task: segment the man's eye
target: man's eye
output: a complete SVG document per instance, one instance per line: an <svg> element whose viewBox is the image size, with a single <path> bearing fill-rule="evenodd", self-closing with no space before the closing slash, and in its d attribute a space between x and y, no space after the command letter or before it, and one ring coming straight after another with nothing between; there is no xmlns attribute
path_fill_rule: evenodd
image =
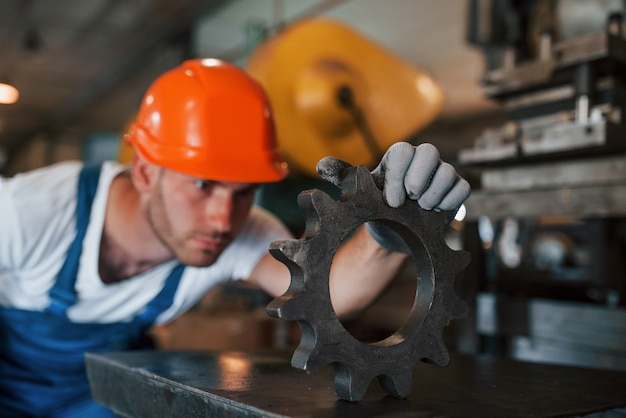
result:
<svg viewBox="0 0 626 418"><path fill-rule="evenodd" d="M255 187L253 188L248 188L237 192L237 195L240 197L245 198L253 196L256 192L257 188Z"/></svg>
<svg viewBox="0 0 626 418"><path fill-rule="evenodd" d="M214 182L201 180L197 180L195 183L196 188L203 191L208 190L213 186Z"/></svg>

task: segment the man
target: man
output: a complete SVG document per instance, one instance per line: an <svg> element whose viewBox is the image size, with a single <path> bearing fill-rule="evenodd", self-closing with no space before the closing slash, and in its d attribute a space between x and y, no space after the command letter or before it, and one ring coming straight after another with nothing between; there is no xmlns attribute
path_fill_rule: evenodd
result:
<svg viewBox="0 0 626 418"><path fill-rule="evenodd" d="M271 257L267 250L271 241L291 238L287 229L273 216L252 204L259 184L284 179L288 171L276 148L270 108L263 90L240 69L219 60L191 60L159 77L148 90L127 138L137 151L130 166L106 163L101 168L70 161L0 180L0 394L2 416L100 417L113 415L90 399L83 358L84 352L131 349L150 326L172 320L194 305L204 293L217 284L230 279L248 279L277 297L289 286L290 276L285 266ZM347 315L367 305L388 284L407 256L394 233L379 224L366 224L335 258L331 286L333 306L338 316ZM384 179L384 194L389 205L399 207L406 198L417 200L422 207L436 210L457 208L469 194L469 186L449 165L440 161L436 148L426 143L417 147L402 142L389 149L373 174ZM320 171L327 180L337 182L346 163L329 157L320 162Z"/></svg>

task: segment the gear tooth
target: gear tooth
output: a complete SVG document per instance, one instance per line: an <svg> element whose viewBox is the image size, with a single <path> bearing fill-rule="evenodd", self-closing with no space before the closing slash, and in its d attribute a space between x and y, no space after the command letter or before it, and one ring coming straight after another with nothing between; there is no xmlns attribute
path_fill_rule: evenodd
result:
<svg viewBox="0 0 626 418"><path fill-rule="evenodd" d="M425 342L425 347L427 347L427 352L423 358L426 359L430 362L440 366L444 366L448 364L450 359L448 351L443 342L441 337L430 334L426 334L424 338L428 340Z"/></svg>
<svg viewBox="0 0 626 418"><path fill-rule="evenodd" d="M442 321L442 326L450 325L449 324L451 320L465 317L468 312L468 306L456 293L454 286L454 277L451 277L451 280L441 280L440 283L439 294L440 300L437 304L443 311L441 316L446 322Z"/></svg>
<svg viewBox="0 0 626 418"><path fill-rule="evenodd" d="M466 303L456 295L453 295L453 301L451 301L451 310L450 314L451 318L449 319L456 319L465 317L467 314L469 309Z"/></svg>
<svg viewBox="0 0 626 418"><path fill-rule="evenodd" d="M347 366L339 363L333 363L335 372L334 385L336 395L342 399L352 401L360 401L363 397L369 386L373 377L371 376L367 376L363 373L359 373L355 370L351 369Z"/></svg>
<svg viewBox="0 0 626 418"><path fill-rule="evenodd" d="M452 320L462 318L466 316L468 312L468 307L466 303L455 294L453 289L445 289L449 294L445 295L446 301L441 300L437 302L437 307L441 304L446 306L440 306L436 321L437 321L437 325L443 327L449 325Z"/></svg>
<svg viewBox="0 0 626 418"><path fill-rule="evenodd" d="M317 334L313 326L309 323L305 321L297 321L298 324L301 330L301 336L299 344L292 357L291 363L293 367L310 372L310 370L307 366L312 352L315 348L317 339Z"/></svg>
<svg viewBox="0 0 626 418"><path fill-rule="evenodd" d="M310 351L306 350L300 349L300 345L294 352L291 362L292 367L304 371L311 373L311 371L307 370L307 366L309 359L310 355Z"/></svg>
<svg viewBox="0 0 626 418"><path fill-rule="evenodd" d="M464 251L455 251L446 246L444 247L441 256L440 254L441 262L436 266L442 278L448 279L449 276L454 280L455 276L464 269L471 260L468 252Z"/></svg>
<svg viewBox="0 0 626 418"><path fill-rule="evenodd" d="M304 285L304 274L302 266L297 261L298 257L302 252L304 247L304 242L300 240L290 240L288 241L277 241L272 243L269 250L270 254L277 260L284 264L289 269L291 280L288 290L285 294L289 293L293 295L299 294Z"/></svg>
<svg viewBox="0 0 626 418"><path fill-rule="evenodd" d="M301 370L306 370L306 366L310 353L309 351L305 350L301 350L300 347L297 347L292 356L291 363L292 367Z"/></svg>
<svg viewBox="0 0 626 418"><path fill-rule="evenodd" d="M314 197L316 190L308 190L299 194L297 200L300 210L303 215L305 224L305 229L302 238L305 239L311 237L317 233L319 229L321 221L320 222L320 217L313 203Z"/></svg>
<svg viewBox="0 0 626 418"><path fill-rule="evenodd" d="M281 296L272 300L266 307L266 312L267 312L269 316L277 318L282 318L281 312L281 308L284 304L286 302L286 298L285 296Z"/></svg>
<svg viewBox="0 0 626 418"><path fill-rule="evenodd" d="M308 373L312 373L317 371L321 369L328 364L328 361L324 359L324 356L319 353L314 347L309 354L304 368Z"/></svg>
<svg viewBox="0 0 626 418"><path fill-rule="evenodd" d="M311 195L311 203L316 214L318 218L317 221L321 223L327 211L327 207L333 207L336 202L327 194L319 190L315 190Z"/></svg>
<svg viewBox="0 0 626 418"><path fill-rule="evenodd" d="M372 176L369 170L366 166L359 166L357 167L351 167L345 171L341 186L342 191L340 200L343 201L353 198L358 198L358 195L362 196L369 201L379 195L381 201L382 199L382 194L376 185Z"/></svg>
<svg viewBox="0 0 626 418"><path fill-rule="evenodd" d="M292 366L310 373L320 370L330 362L319 352L320 348L316 343L319 337L319 334L313 325L305 321L297 321L301 329L301 339L298 347L292 358Z"/></svg>
<svg viewBox="0 0 626 418"><path fill-rule="evenodd" d="M377 192L376 194L383 196L380 190L376 185L374 179L369 170L366 166L357 166L356 179L365 190L371 190ZM368 195L368 198L371 197L371 193L364 192Z"/></svg>
<svg viewBox="0 0 626 418"><path fill-rule="evenodd" d="M391 395L400 398L404 398L408 396L411 392L412 388L412 370L408 370L401 373L396 374L391 376L387 375L383 375L379 376L379 381L384 390Z"/></svg>
<svg viewBox="0 0 626 418"><path fill-rule="evenodd" d="M440 313L437 317L441 326L449 325L450 321L453 319L463 318L468 313L468 306L456 293L453 280L444 281L440 280L433 304L436 307L431 307L431 311L434 309L439 309Z"/></svg>
<svg viewBox="0 0 626 418"><path fill-rule="evenodd" d="M331 204L335 202L328 194L319 190L309 190L302 193L298 197L298 205L303 212L306 219L307 218L312 215L317 215L317 217L326 212L325 206L331 203Z"/></svg>
<svg viewBox="0 0 626 418"><path fill-rule="evenodd" d="M471 256L469 252L461 250L453 250L448 247L449 254L446 258L449 260L455 260L453 261L449 261L445 264L448 268L450 275L454 276L465 268L471 261Z"/></svg>
<svg viewBox="0 0 626 418"><path fill-rule="evenodd" d="M461 266L461 270L468 266L470 264L471 260L471 256L470 252L466 251L458 251L457 254L459 254L459 263Z"/></svg>
<svg viewBox="0 0 626 418"><path fill-rule="evenodd" d="M350 197L350 196L354 196L357 190L358 181L357 180L357 175L358 167L350 167L345 169L343 173L343 178L342 178L340 187L341 189L341 193L340 200L344 200Z"/></svg>
<svg viewBox="0 0 626 418"><path fill-rule="evenodd" d="M282 262L288 261L295 262L295 257L302 249L302 241L298 240L285 240L281 241L275 241L271 243L269 251L276 259Z"/></svg>
<svg viewBox="0 0 626 418"><path fill-rule="evenodd" d="M305 220L305 230L302 237L305 238L310 238L317 234L320 229L328 207L332 208L335 202L329 195L319 190L311 190L301 193L298 197L298 203Z"/></svg>
<svg viewBox="0 0 626 418"><path fill-rule="evenodd" d="M286 295L273 299L267 306L266 309L270 315L287 320L302 320L303 315L297 305L300 302L297 294Z"/></svg>

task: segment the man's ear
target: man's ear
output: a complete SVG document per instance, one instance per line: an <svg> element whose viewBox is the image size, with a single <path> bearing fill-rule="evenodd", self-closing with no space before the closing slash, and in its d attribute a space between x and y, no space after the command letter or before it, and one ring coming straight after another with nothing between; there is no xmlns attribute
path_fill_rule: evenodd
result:
<svg viewBox="0 0 626 418"><path fill-rule="evenodd" d="M132 157L131 166L131 177L134 187L140 192L150 192L153 188L157 181L161 170L161 168L149 162L136 152Z"/></svg>

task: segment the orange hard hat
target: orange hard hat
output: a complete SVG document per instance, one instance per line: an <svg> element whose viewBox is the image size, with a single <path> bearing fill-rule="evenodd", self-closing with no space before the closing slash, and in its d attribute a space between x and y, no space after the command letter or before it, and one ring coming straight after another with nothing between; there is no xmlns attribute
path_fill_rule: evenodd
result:
<svg viewBox="0 0 626 418"><path fill-rule="evenodd" d="M135 119L125 137L143 157L153 163L178 172L206 180L259 183L282 180L287 174L287 165L278 151L275 134L273 117L268 99L261 86L237 66L215 59L188 60L157 78L145 94Z"/></svg>

